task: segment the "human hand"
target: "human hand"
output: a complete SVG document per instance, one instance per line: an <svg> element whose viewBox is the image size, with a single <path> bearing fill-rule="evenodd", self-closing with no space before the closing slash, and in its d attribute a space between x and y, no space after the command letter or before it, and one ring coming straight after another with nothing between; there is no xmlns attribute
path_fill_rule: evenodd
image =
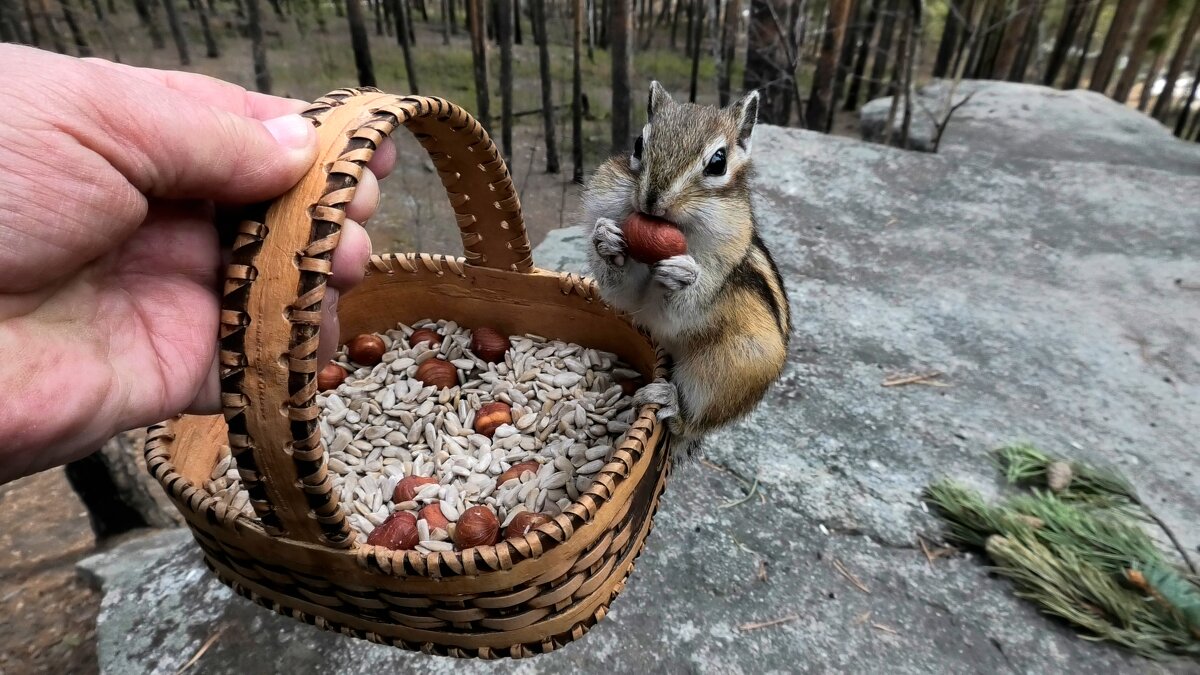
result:
<svg viewBox="0 0 1200 675"><path fill-rule="evenodd" d="M0 94L0 236L0 483L72 460L92 451L118 431L150 424L182 412L208 414L220 411L217 351L222 255L213 216L219 209L276 198L296 183L317 158L316 135L310 123L297 115L304 102L245 92L241 87L198 75L133 68L94 60L80 60L22 47L0 44L0 71L7 73ZM364 222L379 204L377 181L393 168L396 153L390 142L378 150L349 207L323 308L322 361L336 348L336 293L360 282L371 245L359 222Z"/></svg>

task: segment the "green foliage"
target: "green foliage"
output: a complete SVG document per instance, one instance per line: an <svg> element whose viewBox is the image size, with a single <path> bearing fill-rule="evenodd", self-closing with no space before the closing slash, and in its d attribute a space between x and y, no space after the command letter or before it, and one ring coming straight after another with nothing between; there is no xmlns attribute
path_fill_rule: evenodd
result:
<svg viewBox="0 0 1200 675"><path fill-rule="evenodd" d="M1120 474L1052 457L1027 444L1001 448L995 455L1008 481L1030 490L990 505L977 492L948 479L928 486L924 497L947 523L947 539L964 545L983 549L994 563L996 572L1014 581L1017 595L1038 605L1044 613L1069 621L1088 638L1112 642L1154 659L1173 654L1200 656L1200 580L1170 562L1139 524L1138 511L1145 508L1132 487ZM1152 514L1141 513L1142 520L1156 520Z"/></svg>

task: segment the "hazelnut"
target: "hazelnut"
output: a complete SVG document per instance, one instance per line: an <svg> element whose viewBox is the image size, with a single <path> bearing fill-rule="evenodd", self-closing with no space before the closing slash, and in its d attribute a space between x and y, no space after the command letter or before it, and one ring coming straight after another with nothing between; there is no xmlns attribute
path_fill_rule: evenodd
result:
<svg viewBox="0 0 1200 675"><path fill-rule="evenodd" d="M476 413L474 421L474 428L476 432L484 436L491 438L497 428L503 425L512 423L511 409L507 404L499 402L484 403Z"/></svg>
<svg viewBox="0 0 1200 675"><path fill-rule="evenodd" d="M550 517L544 514L526 511L523 511L514 516L505 529L504 534L505 539L523 536L532 530L545 523L551 521Z"/></svg>
<svg viewBox="0 0 1200 675"><path fill-rule="evenodd" d="M485 362L496 363L502 361L511 344L507 336L494 329L486 327L479 327L472 331L471 351L479 358Z"/></svg>
<svg viewBox="0 0 1200 675"><path fill-rule="evenodd" d="M438 484L437 480L431 477L407 476L398 482L393 493L393 503L400 503L414 500L419 489L425 485Z"/></svg>
<svg viewBox="0 0 1200 675"><path fill-rule="evenodd" d="M420 365L415 374L416 378L426 385L441 388L449 388L458 385L457 369L453 364L438 358L429 358Z"/></svg>
<svg viewBox="0 0 1200 675"><path fill-rule="evenodd" d="M671 257L686 254L687 250L687 242L681 230L668 221L635 212L626 219L622 229L625 236L628 254L634 259L645 264L653 264Z"/></svg>
<svg viewBox="0 0 1200 675"><path fill-rule="evenodd" d="M474 547L495 544L500 531L499 522L495 514L485 506L475 506L463 511L455 525L454 539L456 546L461 550L469 549Z"/></svg>
<svg viewBox="0 0 1200 675"><path fill-rule="evenodd" d="M449 521L443 513L439 504L429 504L422 508L418 517L426 521L431 532L436 529L440 529L449 532Z"/></svg>
<svg viewBox="0 0 1200 675"><path fill-rule="evenodd" d="M524 472L532 472L536 474L540 468L540 464L534 461L526 461L514 465L500 475L497 480L496 485L499 486L512 479L519 479Z"/></svg>
<svg viewBox="0 0 1200 675"><path fill-rule="evenodd" d="M364 334L356 337L348 345L349 358L354 362L366 366L373 366L380 363L387 347L379 336L372 334Z"/></svg>
<svg viewBox="0 0 1200 675"><path fill-rule="evenodd" d="M345 380L347 373L345 369L335 363L331 362L324 366L318 374L317 378L318 390L325 391L335 389Z"/></svg>
<svg viewBox="0 0 1200 675"><path fill-rule="evenodd" d="M412 549L418 544L418 535L416 518L411 513L399 511L390 515L368 535L367 541L368 545L381 546L393 550L407 550Z"/></svg>
<svg viewBox="0 0 1200 675"><path fill-rule="evenodd" d="M435 349L440 346L442 339L441 335L434 330L427 328L422 328L414 331L409 338L409 342L410 346L414 347L423 342L428 342L431 349Z"/></svg>

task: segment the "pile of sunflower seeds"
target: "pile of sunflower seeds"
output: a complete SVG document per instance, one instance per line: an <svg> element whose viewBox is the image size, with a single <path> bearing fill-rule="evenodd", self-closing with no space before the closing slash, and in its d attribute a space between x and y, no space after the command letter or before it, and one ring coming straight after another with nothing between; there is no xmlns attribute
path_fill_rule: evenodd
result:
<svg viewBox="0 0 1200 675"><path fill-rule="evenodd" d="M631 425L636 413L619 381L639 377L613 354L534 335L510 336L512 346L499 364L486 363L470 352L471 331L448 321L421 321L379 334L387 349L380 364L365 368L351 362L343 346L334 359L350 373L341 385L316 397L322 409L320 428L334 482L360 542L393 511L402 510L417 514L424 505L437 504L450 523L449 530L431 529L425 519L418 519L419 552L452 550L453 524L467 508L481 504L490 507L504 526L522 510L555 516L586 490ZM419 364L439 356L457 368L458 386L442 389L425 385L414 377ZM512 423L498 427L491 438L473 432L474 418L481 405L497 400L511 406ZM439 483L421 486L414 499L397 504L391 502L396 484L406 476L434 477ZM244 491L237 493L236 467L228 468L210 486L220 486L230 504L249 512ZM426 343L410 347L408 337L419 328L433 328L443 337L437 349ZM498 485L497 478L510 467L521 462L537 462L539 469Z"/></svg>

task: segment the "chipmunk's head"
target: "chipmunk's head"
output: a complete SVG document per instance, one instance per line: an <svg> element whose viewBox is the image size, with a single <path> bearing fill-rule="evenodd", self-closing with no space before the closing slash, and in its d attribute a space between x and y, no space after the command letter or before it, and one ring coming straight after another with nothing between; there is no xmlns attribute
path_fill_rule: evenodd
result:
<svg viewBox="0 0 1200 675"><path fill-rule="evenodd" d="M648 121L635 143L628 160L635 184L632 196L632 209L670 221L682 229L686 235L697 235L718 240L741 237L746 233L729 231L750 220L749 189L751 138L757 115L759 95L754 91L724 109L676 102L657 82L651 82L648 101Z"/></svg>

